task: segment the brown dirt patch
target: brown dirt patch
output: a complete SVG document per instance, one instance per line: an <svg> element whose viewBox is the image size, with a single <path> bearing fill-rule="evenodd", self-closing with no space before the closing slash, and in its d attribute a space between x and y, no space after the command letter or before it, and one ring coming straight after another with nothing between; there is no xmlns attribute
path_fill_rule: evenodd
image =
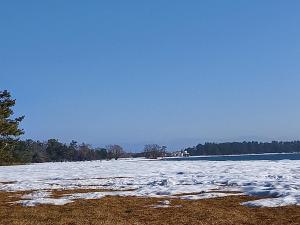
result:
<svg viewBox="0 0 300 225"><path fill-rule="evenodd" d="M300 224L300 207L294 206L271 208L251 208L239 205L245 201L254 200L254 197L242 196L234 196L219 198L193 201L176 199L169 199L171 205L181 205L181 207L160 208L156 209L149 206L158 204L162 199L153 198L119 197L113 196L104 198L97 200L78 200L73 203L62 206L46 205L41 205L34 207L25 207L8 203L19 198L10 196L21 193L14 193L0 192L0 225L104 225L205 225L210 224L233 225L261 225L265 224L280 225L289 224L293 225Z"/></svg>

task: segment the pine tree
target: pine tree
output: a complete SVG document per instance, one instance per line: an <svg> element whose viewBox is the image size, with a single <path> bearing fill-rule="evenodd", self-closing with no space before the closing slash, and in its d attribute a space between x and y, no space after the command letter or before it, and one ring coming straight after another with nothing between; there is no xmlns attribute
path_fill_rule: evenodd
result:
<svg viewBox="0 0 300 225"><path fill-rule="evenodd" d="M19 128L19 123L23 120L24 116L12 119L11 117L13 114L13 110L11 109L15 104L16 100L11 98L11 94L6 90L2 91L0 91L0 165L10 164L13 162L12 153L12 152L17 140L17 137L23 134L24 132L23 130Z"/></svg>

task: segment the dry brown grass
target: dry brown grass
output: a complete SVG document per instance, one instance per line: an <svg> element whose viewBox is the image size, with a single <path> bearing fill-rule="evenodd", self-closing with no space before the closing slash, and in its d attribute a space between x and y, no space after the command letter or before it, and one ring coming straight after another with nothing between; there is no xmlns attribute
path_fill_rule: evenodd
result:
<svg viewBox="0 0 300 225"><path fill-rule="evenodd" d="M97 200L80 200L63 206L45 205L41 205L34 207L24 207L19 205L11 204L12 201L18 200L18 195L12 193L0 192L0 225L7 225L97 225L168 225L202 225L211 224L234 225L245 224L258 225L267 224L282 225L287 224L300 225L300 207L293 206L273 208L250 208L240 205L240 202L248 201L254 199L253 197L243 196L233 196L221 198L192 201L176 199L169 199L171 202L171 206L181 205L181 207L159 208L154 208L150 205L156 205L163 199L151 198L123 197L107 197ZM79 190L73 191L77 193Z"/></svg>

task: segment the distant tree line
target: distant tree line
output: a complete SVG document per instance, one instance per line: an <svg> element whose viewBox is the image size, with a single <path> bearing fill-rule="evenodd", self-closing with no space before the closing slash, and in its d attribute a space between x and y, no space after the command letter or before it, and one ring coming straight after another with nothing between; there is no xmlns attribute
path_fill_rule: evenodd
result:
<svg viewBox="0 0 300 225"><path fill-rule="evenodd" d="M44 142L29 139L27 140L19 140L15 141L14 146L11 152L11 162L8 164L19 163L32 163L53 162L76 161L108 160L114 159L116 160L122 157L143 157L151 159L155 159L161 157L170 156L170 153L166 152L167 147L154 144L149 144L145 145L143 152L137 153L126 153L120 145L109 145L104 148L93 148L89 145L84 143L79 144L75 141L72 141L68 144L62 143L55 139L50 139Z"/></svg>
<svg viewBox="0 0 300 225"><path fill-rule="evenodd" d="M272 141L274 142L239 142L217 143L212 143L198 144L197 146L184 149L192 156L207 155L218 155L251 154L274 153L285 153L300 152L300 141L296 141L284 142Z"/></svg>
<svg viewBox="0 0 300 225"><path fill-rule="evenodd" d="M20 140L16 142L12 151L12 163L30 163L51 162L74 161L86 161L108 159L117 159L121 157L125 157L126 154L122 147L118 145L110 145L105 148L93 148L89 145L84 143L79 144L75 141L70 142L72 143L66 144L62 143L55 139L50 139L46 142L34 141L29 139L24 141Z"/></svg>

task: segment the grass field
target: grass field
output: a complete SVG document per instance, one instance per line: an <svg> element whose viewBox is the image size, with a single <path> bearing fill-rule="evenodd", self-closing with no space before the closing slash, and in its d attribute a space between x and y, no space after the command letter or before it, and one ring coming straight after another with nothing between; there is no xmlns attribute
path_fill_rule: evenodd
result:
<svg viewBox="0 0 300 225"><path fill-rule="evenodd" d="M167 199L161 198L122 197L112 196L94 200L79 200L62 206L48 205L38 205L34 207L25 207L11 202L18 200L23 193L0 192L0 225L52 225L56 224L63 225L133 225L140 225L144 224L151 225L161 225L166 224L175 225L179 225L183 224L190 225L222 224L226 225L231 224L251 224L255 225L266 224L278 225L291 224L296 225L300 224L300 206L293 206L270 208L252 208L240 205L239 203L255 199L253 197L243 196L231 196L220 198L196 200L168 199L170 203L167 207L160 202ZM70 191L66 192L55 192L53 196L58 196L62 194L70 194Z"/></svg>

